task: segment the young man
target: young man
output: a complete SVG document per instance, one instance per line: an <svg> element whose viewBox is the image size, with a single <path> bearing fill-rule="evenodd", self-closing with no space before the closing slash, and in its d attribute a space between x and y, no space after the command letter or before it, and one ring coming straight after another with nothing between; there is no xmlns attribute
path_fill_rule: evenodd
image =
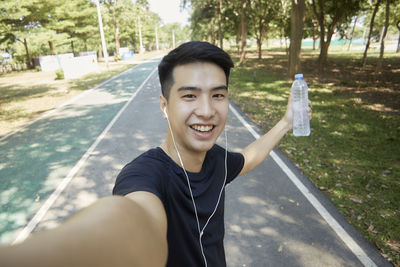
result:
<svg viewBox="0 0 400 267"><path fill-rule="evenodd" d="M215 144L224 129L229 110L228 95L228 82L230 70L233 66L232 61L227 53L215 46L205 42L188 42L177 48L164 57L159 66L159 74L162 91L160 98L160 109L168 124L168 136L159 147L149 150L125 166L117 178L113 193L125 197L114 196L103 199L78 214L56 229L38 234L18 246L0 249L0 266L165 266L226 266L223 244L224 230L224 198L225 186L235 178L252 170L263 161L278 142L292 126L292 110L289 98L286 114L269 132L248 146L240 153L232 153Z"/></svg>
<svg viewBox="0 0 400 267"><path fill-rule="evenodd" d="M159 74L162 91L160 98L160 108L169 126L168 136L159 147L145 153L127 165L121 172L117 179L113 194L124 195L131 197L146 191L161 201L167 218L168 266L226 266L223 244L224 230L224 187L235 178L250 171L263 161L278 142L292 126L291 104L289 106L284 118L267 134L247 147L240 153L231 153L215 144L224 129L229 110L228 93L228 82L230 70L233 65L231 58L222 50L215 46L205 42L190 42L182 45L164 57L159 66Z"/></svg>

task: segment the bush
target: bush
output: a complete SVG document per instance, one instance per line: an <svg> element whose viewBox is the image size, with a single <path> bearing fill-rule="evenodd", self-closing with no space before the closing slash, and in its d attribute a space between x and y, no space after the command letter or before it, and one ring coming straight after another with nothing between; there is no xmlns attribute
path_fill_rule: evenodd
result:
<svg viewBox="0 0 400 267"><path fill-rule="evenodd" d="M57 75L56 80L60 80L64 79L64 75L63 70L57 70L56 73L56 77Z"/></svg>

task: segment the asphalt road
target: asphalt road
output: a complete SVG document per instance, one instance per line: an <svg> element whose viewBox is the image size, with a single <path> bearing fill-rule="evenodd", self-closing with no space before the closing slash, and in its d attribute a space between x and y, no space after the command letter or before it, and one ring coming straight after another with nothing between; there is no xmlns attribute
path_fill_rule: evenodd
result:
<svg viewBox="0 0 400 267"><path fill-rule="evenodd" d="M160 87L156 71L158 60L153 60L135 67L89 91L10 136L0 140L0 243L10 243L22 240L30 233L54 227L73 214L102 197L110 195L116 176L124 165L143 152L160 144L167 132L167 123L162 117L159 108ZM373 246L369 243L351 226L331 203L279 150L275 149L271 156L252 172L235 180L227 187L225 220L226 224L225 247L228 266L390 266ZM263 133L232 103L227 125L229 149L237 152ZM218 140L224 146L224 140Z"/></svg>

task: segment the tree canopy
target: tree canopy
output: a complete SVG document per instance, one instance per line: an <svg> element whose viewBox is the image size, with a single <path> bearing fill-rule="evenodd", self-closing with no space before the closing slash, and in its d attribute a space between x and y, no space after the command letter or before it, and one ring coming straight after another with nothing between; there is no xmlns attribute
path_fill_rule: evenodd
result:
<svg viewBox="0 0 400 267"><path fill-rule="evenodd" d="M94 0L26 0L22 1L6 0L0 2L0 51L7 52L12 55L14 60L24 62L32 66L32 58L46 55L72 52L76 55L84 51L98 51L101 56L101 43L96 6ZM165 31L172 31L172 28L176 28L175 34L178 42L189 39L184 33L189 31L175 25L164 25L158 15L150 11L148 0L99 0L108 52L118 55L120 46L139 51L139 27L142 34L143 45L146 50L156 49L156 28L157 28L160 47L167 48L172 48L171 32L162 33Z"/></svg>
<svg viewBox="0 0 400 267"><path fill-rule="evenodd" d="M181 0L182 6L191 9L190 27L176 24L164 25L158 15L150 11L148 0L99 0L100 3L106 41L109 54L119 56L119 47L127 47L139 51L141 43L147 51L157 49L157 40L160 48L167 49L172 47L174 37L176 45L187 40L206 40L222 47L226 43L240 52L242 62L246 58L246 47L253 43L257 47L258 57L262 59L262 48L268 39L280 40L288 48L287 40L290 40L291 27L296 27L293 32L304 32L301 38L312 37L314 41L314 49L319 42L320 55L319 60L324 65L328 59L328 49L334 35L346 39L363 36L370 26L371 17L375 16L374 25L371 29L371 38L378 41L383 32L386 19L384 8L379 8L379 4L383 0L305 0L306 5L304 27L297 23L291 23L293 2L289 0L272 1L268 0ZM3 0L0 5L0 51L11 53L15 61L24 61L30 66L33 58L43 55L71 52L76 55L83 51L101 51L101 45L95 0ZM390 0L391 11L388 15L388 35L398 34L399 12L400 0ZM376 16L373 11L377 5Z"/></svg>

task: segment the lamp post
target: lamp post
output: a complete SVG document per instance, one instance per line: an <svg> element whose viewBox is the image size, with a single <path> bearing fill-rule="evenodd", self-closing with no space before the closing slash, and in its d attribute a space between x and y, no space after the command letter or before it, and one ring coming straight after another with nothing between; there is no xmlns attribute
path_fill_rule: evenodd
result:
<svg viewBox="0 0 400 267"><path fill-rule="evenodd" d="M99 1L97 0L95 0L96 5L97 9L98 17L100 32L101 39L102 43L103 55L104 56L107 67L108 67L108 56L105 39L104 37L104 33L103 28L101 15Z"/></svg>
<svg viewBox="0 0 400 267"><path fill-rule="evenodd" d="M156 49L158 52L159 48L158 35L158 28L156 24L155 28L156 42Z"/></svg>

